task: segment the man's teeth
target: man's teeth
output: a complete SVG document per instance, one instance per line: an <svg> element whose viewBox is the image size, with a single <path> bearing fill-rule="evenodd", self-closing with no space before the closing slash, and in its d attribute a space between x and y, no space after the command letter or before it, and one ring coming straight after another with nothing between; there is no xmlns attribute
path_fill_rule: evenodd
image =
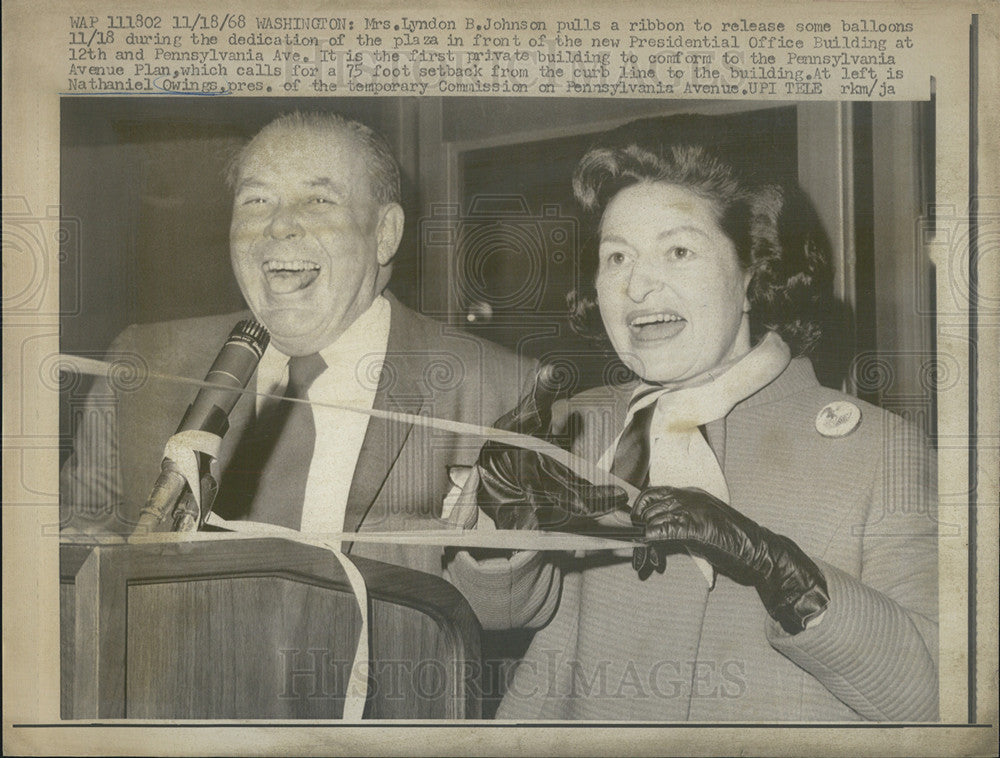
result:
<svg viewBox="0 0 1000 758"><path fill-rule="evenodd" d="M320 266L314 262L301 260L287 261L279 261L269 260L264 263L264 272L289 271L319 270Z"/></svg>
<svg viewBox="0 0 1000 758"><path fill-rule="evenodd" d="M685 320L677 314L651 314L653 315L642 316L635 319L631 322L632 326L640 327L656 323L661 323L679 321Z"/></svg>

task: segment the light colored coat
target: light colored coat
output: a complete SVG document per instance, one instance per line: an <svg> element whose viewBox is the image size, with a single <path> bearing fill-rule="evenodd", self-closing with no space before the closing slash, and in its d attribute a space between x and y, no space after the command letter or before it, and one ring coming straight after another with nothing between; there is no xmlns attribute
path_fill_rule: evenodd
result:
<svg viewBox="0 0 1000 758"><path fill-rule="evenodd" d="M720 575L713 590L687 554L670 555L665 573L640 582L631 566L630 555L543 556L537 553L517 553L511 561L472 559L464 552L450 565L450 578L465 592L485 627L540 626L499 710L498 718L682 721L844 721L864 719L920 722L937 718L937 528L934 466L918 432L895 415L818 385L808 360L795 359L778 379L735 407L726 418L708 425L708 438L725 472L733 506L765 527L792 538L821 568L829 585L831 604L821 623L791 637L768 617L754 589ZM557 414L580 430L574 450L595 461L613 441L623 422L629 393L601 387L574 398ZM817 430L817 414L831 401L849 400L863 411L860 425L844 437L825 437Z"/></svg>

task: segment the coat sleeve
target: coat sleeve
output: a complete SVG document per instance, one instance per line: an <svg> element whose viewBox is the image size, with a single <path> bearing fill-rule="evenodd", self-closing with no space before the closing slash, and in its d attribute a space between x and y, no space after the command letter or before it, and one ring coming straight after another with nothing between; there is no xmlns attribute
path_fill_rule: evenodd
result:
<svg viewBox="0 0 1000 758"><path fill-rule="evenodd" d="M872 486L871 502L860 538L863 558L859 577L821 561L816 561L828 581L831 603L821 622L795 635L787 635L775 622L768 621L767 636L772 646L818 679L830 692L867 719L897 721L931 721L938 717L938 658L937 591L938 580L936 468L919 432L894 415L890 420Z"/></svg>
<svg viewBox="0 0 1000 758"><path fill-rule="evenodd" d="M121 517L124 498L118 435L118 392L115 379L119 368L128 374L139 366L129 359L135 355L134 325L122 332L109 348L105 359L112 365L108 376L96 376L79 412L74 412L76 419L72 452L61 470L59 481L61 529L71 532L94 533L127 531L129 525Z"/></svg>
<svg viewBox="0 0 1000 758"><path fill-rule="evenodd" d="M511 557L478 558L466 551L459 551L448 566L446 578L463 593L485 630L536 629L549 623L557 607L562 577L557 568L543 553L532 551L515 552Z"/></svg>
<svg viewBox="0 0 1000 758"><path fill-rule="evenodd" d="M550 620L558 604L561 587L561 573L545 553L534 551L520 551L498 557L490 555L485 551L458 550L449 557L444 575L467 599L485 630L506 630L522 628L540 628ZM457 528L490 531L494 528L489 518L482 514L474 500L478 481L474 467L449 513L450 525Z"/></svg>

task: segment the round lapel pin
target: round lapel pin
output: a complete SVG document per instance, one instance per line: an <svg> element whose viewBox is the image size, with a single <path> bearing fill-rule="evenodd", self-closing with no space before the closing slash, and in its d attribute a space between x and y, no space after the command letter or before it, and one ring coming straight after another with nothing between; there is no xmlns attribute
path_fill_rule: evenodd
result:
<svg viewBox="0 0 1000 758"><path fill-rule="evenodd" d="M828 437L843 437L850 433L859 426L861 419L861 409L853 403L848 401L835 401L825 406L816 416L815 425L818 432L822 435Z"/></svg>

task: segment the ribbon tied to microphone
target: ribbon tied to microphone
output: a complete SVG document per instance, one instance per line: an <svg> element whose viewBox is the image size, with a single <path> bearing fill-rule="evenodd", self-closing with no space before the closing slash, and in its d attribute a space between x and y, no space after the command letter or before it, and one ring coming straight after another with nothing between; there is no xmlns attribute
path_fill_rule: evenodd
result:
<svg viewBox="0 0 1000 758"><path fill-rule="evenodd" d="M210 475L218 482L217 463L222 440L219 435L201 430L186 430L173 434L165 445L163 457L174 462L178 471L186 481L199 513L205 513L202 505L201 478L202 472L199 466L199 453L208 456Z"/></svg>

